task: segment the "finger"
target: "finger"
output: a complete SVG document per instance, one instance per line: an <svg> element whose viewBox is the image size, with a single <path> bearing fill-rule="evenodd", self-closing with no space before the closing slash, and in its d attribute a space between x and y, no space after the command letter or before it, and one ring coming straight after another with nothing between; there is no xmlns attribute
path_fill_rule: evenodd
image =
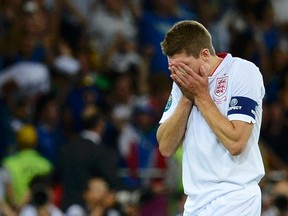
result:
<svg viewBox="0 0 288 216"><path fill-rule="evenodd" d="M180 76L178 77L184 81L185 79L186 72L182 67L177 64L178 65L173 66L174 68L174 72L178 75L176 76Z"/></svg>
<svg viewBox="0 0 288 216"><path fill-rule="evenodd" d="M176 73L175 68L175 66L174 65L170 65L170 63L168 68L171 73L171 75Z"/></svg>
<svg viewBox="0 0 288 216"><path fill-rule="evenodd" d="M171 72L171 69L173 65L169 62L168 64L168 68Z"/></svg>
<svg viewBox="0 0 288 216"><path fill-rule="evenodd" d="M179 66L175 67L177 68L177 72L181 73L179 75L183 76L184 78L186 73L187 75L186 71L181 67Z"/></svg>
<svg viewBox="0 0 288 216"><path fill-rule="evenodd" d="M171 69L172 73L171 71L171 76L172 80L176 82L178 86L183 86L185 85L184 80L185 82L185 78L184 75L182 71L178 71L180 70L175 66L172 66Z"/></svg>
<svg viewBox="0 0 288 216"><path fill-rule="evenodd" d="M190 67L182 62L179 62L178 64L183 70L187 71L191 71L192 70L193 71Z"/></svg>
<svg viewBox="0 0 288 216"><path fill-rule="evenodd" d="M179 62L179 65L182 69L183 70L190 76L191 76L195 78L195 76L198 76L197 72L195 71L187 65L181 62Z"/></svg>
<svg viewBox="0 0 288 216"><path fill-rule="evenodd" d="M186 72L184 68L179 65L179 62L175 63L171 64L173 63L169 63L169 68L172 68L174 66L176 69L173 70L177 73L180 73L184 75Z"/></svg>

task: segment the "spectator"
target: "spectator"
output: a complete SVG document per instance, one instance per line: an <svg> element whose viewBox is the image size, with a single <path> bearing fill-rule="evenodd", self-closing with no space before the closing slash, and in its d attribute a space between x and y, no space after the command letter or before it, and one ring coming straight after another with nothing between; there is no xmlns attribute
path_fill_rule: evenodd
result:
<svg viewBox="0 0 288 216"><path fill-rule="evenodd" d="M1 33L0 34L0 70L1 70L10 64L10 56L15 52L16 48L17 50L15 41L18 41L19 37L18 31L23 26L18 24L21 23L21 16L18 14L21 14L22 10L22 0L13 0L11 1L1 1L0 16Z"/></svg>
<svg viewBox="0 0 288 216"><path fill-rule="evenodd" d="M287 179L278 179L277 181L272 184L269 195L271 200L270 199L270 204L267 209L263 209L262 215L265 216L284 216L288 214L288 184Z"/></svg>
<svg viewBox="0 0 288 216"><path fill-rule="evenodd" d="M84 81L83 77L79 76L78 78L77 76L74 84L69 91L65 99L64 104L64 110L70 113L73 121L72 124L73 129L78 132L82 130L83 129L82 124L81 116L83 111L84 111L85 107L90 105L97 106L101 111L105 113L106 109L105 110L106 99L107 99L101 90L96 86L92 83L88 82L88 84Z"/></svg>
<svg viewBox="0 0 288 216"><path fill-rule="evenodd" d="M46 63L48 56L48 52L47 48L44 43L45 42L45 38L49 35L47 31L48 25L48 17L46 17L44 11L40 9L40 5L36 2L38 1L30 0L22 3L21 23L20 28L18 33L20 37L16 44L18 45L15 53L11 55L11 64L20 62L25 61L40 63Z"/></svg>
<svg viewBox="0 0 288 216"><path fill-rule="evenodd" d="M53 200L53 184L50 176L48 175L40 175L34 177L29 184L29 190L31 195L29 201L29 203L22 207L22 208L19 215L22 216L39 216L43 215L56 216L64 216L64 215L58 207L54 205Z"/></svg>
<svg viewBox="0 0 288 216"><path fill-rule="evenodd" d="M0 160L2 161L4 157L14 152L15 148L15 142L16 144L15 135L13 130L11 127L11 123L13 118L14 118L13 114L12 109L14 102L13 94L14 96L18 89L16 82L12 80L11 80L7 82L1 87L0 88L0 134L1 140L0 145L1 149L0 154Z"/></svg>
<svg viewBox="0 0 288 216"><path fill-rule="evenodd" d="M54 165L58 156L59 150L61 146L67 141L64 136L64 132L62 130L61 125L60 106L57 100L55 95L51 92L41 97L37 100L35 108L36 108L35 123L37 131L38 139L38 143L37 148L38 152L51 162Z"/></svg>
<svg viewBox="0 0 288 216"><path fill-rule="evenodd" d="M1 71L0 76L0 87L4 86L8 82L15 82L17 88L14 94L14 98L16 96L21 97L36 98L40 95L47 93L50 89L50 83L49 70L46 64L29 62L19 62L8 67Z"/></svg>
<svg viewBox="0 0 288 216"><path fill-rule="evenodd" d="M288 151L286 143L288 142L288 138L286 134L287 129L286 119L284 115L283 105L279 102L275 102L270 105L269 111L270 115L269 116L269 126L264 130L262 130L262 137L264 141L268 146L270 148L278 155L280 159L286 163L287 166L288 162Z"/></svg>
<svg viewBox="0 0 288 216"><path fill-rule="evenodd" d="M133 12L129 6L128 1L118 0L104 0L98 3L97 8L93 11L88 27L88 33L92 40L96 40L96 49L101 53L105 52L109 47L111 47L118 37L122 38L126 41L131 41L136 42L137 30L136 22L136 18Z"/></svg>
<svg viewBox="0 0 288 216"><path fill-rule="evenodd" d="M60 31L59 31L61 38L63 38L74 51L81 49L81 42L82 38L86 33L87 26L91 17L91 13L94 9L97 4L98 4L98 0L84 0L80 1L76 0L65 0L60 2L61 8Z"/></svg>
<svg viewBox="0 0 288 216"><path fill-rule="evenodd" d="M120 76L115 79L113 87L113 91L111 93L109 97L109 104L112 110L111 111L111 116L114 122L114 123L118 129L120 131L123 125L131 120L132 116L133 108L135 101L137 97L136 95L135 88L132 77L129 75L125 74Z"/></svg>
<svg viewBox="0 0 288 216"><path fill-rule="evenodd" d="M157 121L161 118L162 114L167 102L167 97L168 99L170 95L170 91L172 84L172 82L170 78L169 78L164 74L154 74L149 76L149 88L148 94L150 95L151 99L151 105L153 109L155 116L155 121Z"/></svg>
<svg viewBox="0 0 288 216"><path fill-rule="evenodd" d="M167 166L166 162L163 156L160 155L156 138L156 127L154 123L153 111L149 101L143 100L134 104L132 119L123 126L118 139L118 147L120 152L122 163L120 166L123 170L123 184L130 188L135 189L148 188L152 186L152 184L164 183L165 173Z"/></svg>
<svg viewBox="0 0 288 216"><path fill-rule="evenodd" d="M53 168L52 164L35 150L37 142L37 133L35 127L32 125L24 125L17 133L17 143L20 151L12 155L5 158L4 157L3 166L8 172L11 177L12 187L13 193L15 197L15 201L18 208L27 202L27 198L29 189L29 182L37 175L46 174L51 173Z"/></svg>
<svg viewBox="0 0 288 216"><path fill-rule="evenodd" d="M82 195L85 188L85 185L89 178L96 175L105 178L112 188L117 188L119 185L117 173L117 167L118 161L116 153L105 145L102 141L102 137L105 130L105 118L94 109L86 109L82 116L83 124L83 130L78 137L62 147L59 157L59 162L57 165L57 175L63 187L63 198L62 207L64 211L73 204L78 204L84 206L84 201Z"/></svg>
<svg viewBox="0 0 288 216"><path fill-rule="evenodd" d="M66 216L75 216L79 211L79 216L91 215L96 216L124 216L124 212L122 211L121 207L117 202L115 198L115 192L111 191L108 184L104 179L97 177L91 177L88 181L86 187L84 191L83 196L85 203L84 207L77 205L73 205L68 208L66 212Z"/></svg>
<svg viewBox="0 0 288 216"><path fill-rule="evenodd" d="M136 11L138 1L108 0L102 0L104 1L99 1L99 3L93 12L87 29L89 40L91 43L91 49L96 53L100 53L100 68L102 73L109 77L109 79L113 79L114 75L117 75L130 72L135 73L141 61L141 57L138 52L137 36L138 28L136 24L139 15Z"/></svg>
<svg viewBox="0 0 288 216"><path fill-rule="evenodd" d="M139 20L139 43L141 44L141 48L144 52L147 49L152 49L150 60L150 66L149 70L151 75L151 73L163 73L169 76L169 72L167 63L167 59L163 55L161 50L160 43L163 39L167 31L174 23L183 19L192 19L197 17L190 11L185 9L181 3L181 2L174 0L165 1L161 0L154 0L149 2L151 6L142 8L144 9Z"/></svg>

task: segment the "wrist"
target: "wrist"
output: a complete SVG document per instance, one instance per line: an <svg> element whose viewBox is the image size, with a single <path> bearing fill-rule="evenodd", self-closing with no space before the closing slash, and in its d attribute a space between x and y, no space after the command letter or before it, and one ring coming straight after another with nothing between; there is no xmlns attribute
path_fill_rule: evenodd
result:
<svg viewBox="0 0 288 216"><path fill-rule="evenodd" d="M183 103L188 106L192 106L194 103L194 99L192 100L189 98L185 96L183 96L181 100L182 102Z"/></svg>
<svg viewBox="0 0 288 216"><path fill-rule="evenodd" d="M197 107L204 107L208 106L208 107L212 105L210 104L214 104L213 100L211 99L210 95L208 95L204 97L195 97L195 101L194 102Z"/></svg>

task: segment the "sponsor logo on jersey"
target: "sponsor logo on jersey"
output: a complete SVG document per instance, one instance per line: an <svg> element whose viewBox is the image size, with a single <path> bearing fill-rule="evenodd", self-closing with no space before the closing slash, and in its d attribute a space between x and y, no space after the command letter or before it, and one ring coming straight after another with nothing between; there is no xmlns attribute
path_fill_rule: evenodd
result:
<svg viewBox="0 0 288 216"><path fill-rule="evenodd" d="M230 103L230 106L236 106L238 102L239 101L235 98L233 98Z"/></svg>
<svg viewBox="0 0 288 216"><path fill-rule="evenodd" d="M229 110L229 111L232 110L241 110L242 108L242 106L237 106L238 102L239 101L235 98L233 98L230 103Z"/></svg>
<svg viewBox="0 0 288 216"><path fill-rule="evenodd" d="M164 112L168 111L171 106L172 102L172 93L169 97L169 98L165 107Z"/></svg>
<svg viewBox="0 0 288 216"><path fill-rule="evenodd" d="M242 106L231 106L230 108L229 106L229 111L232 110L241 110L242 108Z"/></svg>

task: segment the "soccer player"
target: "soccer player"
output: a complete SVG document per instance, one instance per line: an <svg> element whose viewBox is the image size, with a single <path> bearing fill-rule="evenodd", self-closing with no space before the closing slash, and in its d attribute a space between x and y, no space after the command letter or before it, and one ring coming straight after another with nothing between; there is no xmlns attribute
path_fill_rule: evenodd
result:
<svg viewBox="0 0 288 216"><path fill-rule="evenodd" d="M169 30L161 44L162 51L167 56L173 84L171 94L160 122L157 134L160 152L165 156L172 156L181 144L183 144L183 157L182 162L184 191L187 196L184 211L184 216L211 216L238 215L261 216L261 191L258 184L264 174L264 168L258 144L262 114L262 102L265 92L261 73L254 64L246 60L235 57L228 53L216 55L212 43L211 35L203 25L193 20L186 20L177 23Z"/></svg>

